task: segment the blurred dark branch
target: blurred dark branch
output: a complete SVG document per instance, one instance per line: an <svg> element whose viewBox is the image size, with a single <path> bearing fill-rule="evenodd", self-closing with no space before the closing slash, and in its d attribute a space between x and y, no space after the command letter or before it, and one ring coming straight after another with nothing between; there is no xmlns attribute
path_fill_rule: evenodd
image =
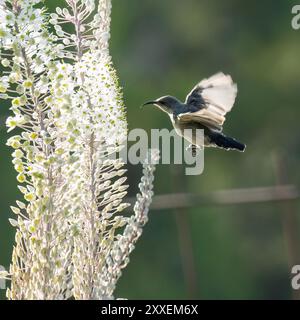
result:
<svg viewBox="0 0 300 320"><path fill-rule="evenodd" d="M193 245L191 228L190 227L189 216L186 211L187 208L180 207L182 208L176 207L178 208L174 208L174 215L177 229L179 249L180 250L181 262L185 285L186 293L188 299L199 299L199 293L197 269L196 267L194 253ZM173 188L174 192L179 192L186 189L183 170L176 170L174 166L171 166L171 175Z"/></svg>
<svg viewBox="0 0 300 320"><path fill-rule="evenodd" d="M279 185L275 186L259 187L221 190L205 194L177 193L160 195L155 195L151 206L151 210L156 210L186 208L205 205L226 205L245 204L254 203L277 202L296 200L300 198L300 193L298 188L294 185ZM129 197L126 201L134 204L135 199Z"/></svg>
<svg viewBox="0 0 300 320"><path fill-rule="evenodd" d="M299 249L300 251L299 243L298 230L297 209L294 202L290 201L279 204L282 212L282 223L283 235L285 243L288 263L289 271L288 269L288 274L290 274L291 270L294 265L300 264L300 260ZM284 157L279 153L273 155L273 160L275 168L275 175L277 184L279 185L287 183L288 179L287 169ZM292 290L292 296L294 300L300 300L300 294L299 290Z"/></svg>

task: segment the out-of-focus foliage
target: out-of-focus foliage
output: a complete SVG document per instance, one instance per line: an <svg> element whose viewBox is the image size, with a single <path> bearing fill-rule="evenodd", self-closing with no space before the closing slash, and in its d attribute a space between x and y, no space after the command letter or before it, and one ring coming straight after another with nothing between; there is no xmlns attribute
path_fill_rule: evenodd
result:
<svg viewBox="0 0 300 320"><path fill-rule="evenodd" d="M171 167L176 171L182 171L181 166L158 166L155 194L174 192L175 188L189 192L204 193L219 189L273 185L276 181L272 155L278 152L285 156L288 182L297 184L299 180L298 160L300 155L300 135L298 125L300 114L298 103L300 96L299 84L300 76L300 32L291 28L291 15L292 2L284 0L273 1L203 0L113 0L111 52L124 92L130 128L172 128L169 120L164 114L150 108L142 110L138 107L145 101L168 93L183 98L197 81L218 71L222 71L231 74L239 89L237 101L225 124L225 132L248 144L244 154L213 149L205 150L205 172L200 176L185 176L180 180L185 186L174 186ZM282 206L275 202L268 204L229 206L209 206L195 207L184 212L190 225L197 275L197 291L194 298L234 299L291 298L290 273L282 229ZM187 298L178 241L177 225L172 211L152 211L149 224L132 257L131 264L121 280L116 296L131 298ZM2 187L0 194L0 243L1 261L9 265L14 231L6 221L10 214L9 205L13 204L17 196L15 174L10 161L10 150L4 145L7 138L2 117L8 114L8 107L1 102L1 150L0 162ZM129 166L130 185L136 185L142 168ZM46 1L51 9L60 4L61 0Z"/></svg>

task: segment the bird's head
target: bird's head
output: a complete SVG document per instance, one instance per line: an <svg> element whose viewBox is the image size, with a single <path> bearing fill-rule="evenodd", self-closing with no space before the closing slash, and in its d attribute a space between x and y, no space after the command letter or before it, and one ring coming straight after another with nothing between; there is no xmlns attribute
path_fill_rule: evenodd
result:
<svg viewBox="0 0 300 320"><path fill-rule="evenodd" d="M178 101L175 97L169 96L164 96L155 100L149 101L143 104L143 106L150 105L154 105L158 107L163 111L169 114L172 114L180 104L181 104L179 100Z"/></svg>

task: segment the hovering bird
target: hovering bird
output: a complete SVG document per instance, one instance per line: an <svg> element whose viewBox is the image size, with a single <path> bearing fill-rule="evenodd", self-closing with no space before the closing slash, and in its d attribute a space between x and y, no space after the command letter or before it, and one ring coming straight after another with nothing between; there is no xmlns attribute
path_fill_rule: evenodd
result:
<svg viewBox="0 0 300 320"><path fill-rule="evenodd" d="M233 138L227 136L222 132L226 114L231 110L234 104L237 93L237 86L232 80L231 76L220 72L198 83L187 96L185 102L183 103L173 96L164 96L155 100L147 102L142 106L153 104L169 115L175 130L179 135L184 137L191 145L193 155L195 155L197 148L201 148L205 146L222 148L228 150L232 149L243 152L247 146ZM195 129L204 129L204 146L198 141L195 133ZM185 133L184 129L193 129L186 131L190 134Z"/></svg>

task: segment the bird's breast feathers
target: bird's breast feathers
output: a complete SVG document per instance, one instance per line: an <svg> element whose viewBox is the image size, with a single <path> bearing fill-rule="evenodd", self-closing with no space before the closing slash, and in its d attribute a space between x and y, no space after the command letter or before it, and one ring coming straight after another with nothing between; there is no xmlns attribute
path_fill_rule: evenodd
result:
<svg viewBox="0 0 300 320"><path fill-rule="evenodd" d="M185 123L187 122L182 122L179 120L177 116L170 116L173 126L177 134L185 139L190 143L199 147L201 147L204 145L209 145L210 141L207 135L205 135L205 130L207 130L207 128L199 123L195 122ZM196 129L202 129L204 134L204 137L198 133L197 134Z"/></svg>

